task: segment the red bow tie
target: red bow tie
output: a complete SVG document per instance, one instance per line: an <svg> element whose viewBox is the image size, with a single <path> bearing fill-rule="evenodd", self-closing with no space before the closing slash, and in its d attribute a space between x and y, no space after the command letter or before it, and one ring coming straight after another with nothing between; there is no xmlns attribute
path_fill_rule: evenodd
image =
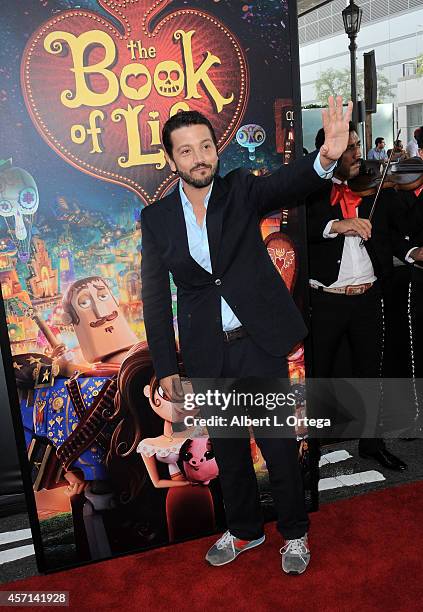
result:
<svg viewBox="0 0 423 612"><path fill-rule="evenodd" d="M416 197L420 197L419 196L423 189L423 185L419 187L420 188L415 189L414 194L415 192Z"/></svg>
<svg viewBox="0 0 423 612"><path fill-rule="evenodd" d="M332 205L340 204L342 212L344 218L356 218L356 208L361 202L363 199L350 189L347 185L334 183L332 189L330 199Z"/></svg>

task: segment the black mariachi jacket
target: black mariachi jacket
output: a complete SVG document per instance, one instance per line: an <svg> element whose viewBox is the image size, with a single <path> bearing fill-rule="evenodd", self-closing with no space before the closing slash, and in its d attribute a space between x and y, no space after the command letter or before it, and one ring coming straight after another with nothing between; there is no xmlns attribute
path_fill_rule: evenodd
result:
<svg viewBox="0 0 423 612"><path fill-rule="evenodd" d="M423 246L423 192L422 190L417 198L414 191L401 191L398 195L406 208L406 230L411 246Z"/></svg>

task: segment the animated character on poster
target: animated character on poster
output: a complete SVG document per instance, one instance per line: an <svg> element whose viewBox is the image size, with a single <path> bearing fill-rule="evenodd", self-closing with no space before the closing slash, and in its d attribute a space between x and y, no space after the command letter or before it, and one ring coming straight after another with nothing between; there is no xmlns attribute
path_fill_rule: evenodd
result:
<svg viewBox="0 0 423 612"><path fill-rule="evenodd" d="M69 286L63 298L63 323L72 324L80 345L82 354L88 363L105 362L121 363L128 349L139 340L130 328L104 278L92 276L78 280Z"/></svg>
<svg viewBox="0 0 423 612"><path fill-rule="evenodd" d="M76 437L80 434L79 425L83 411L89 410L101 392L107 380L117 374L120 362L124 359L127 351L137 340L126 321L106 282L100 277L87 277L76 281L70 285L62 300L63 313L62 320L65 324L72 324L80 345L80 350L85 361L81 361L76 354L69 351L58 340L50 327L36 315L36 319L53 350L52 356L59 349L58 360L49 361L39 358L34 372L36 379L36 390L34 400L34 429L36 436L45 436L58 448L67 443L70 437ZM85 449L82 474L69 469L70 459L66 461L65 477L69 483L68 494L80 493L86 487L87 481L104 477L103 463L105 450L95 445L96 452ZM73 386L83 388L80 414L74 405L72 411L65 410L69 400L69 394ZM65 384L63 378L54 379L57 375L73 377ZM78 380L73 380L76 370L82 377ZM73 453L74 462L79 454ZM31 363L37 362L33 356ZM73 391L78 396L79 390Z"/></svg>
<svg viewBox="0 0 423 612"><path fill-rule="evenodd" d="M106 282L103 278L94 276L77 280L69 286L62 300L63 313L62 319L65 324L72 324L80 345L82 355L87 361L87 365L76 364L62 359L61 364L67 370L75 371L75 365L79 371L85 371L85 377L92 373L102 373L109 376L118 373L119 364L123 361L128 349L137 342L137 338L130 328ZM79 475L68 471L65 476L70 484L68 494L72 495L74 491L79 492L83 483ZM91 383L88 387L88 392L84 394L89 401L91 397L90 390L96 398L100 390L94 380L95 389ZM91 373L89 364L95 364ZM104 462L104 453L99 460ZM104 383L104 378L99 381Z"/></svg>
<svg viewBox="0 0 423 612"><path fill-rule="evenodd" d="M33 472L34 490L49 489L68 483L64 491L71 499L77 548L84 548L80 540L88 539L88 549L84 558L102 558L112 555L113 530L120 524L119 542L126 543L125 534L131 533L127 550L137 542L139 546L144 546L159 536L164 517L157 506L159 499L151 499L148 492L137 490L135 494L122 493L126 483L119 475L113 482L113 475L119 472L119 458L113 457L106 461L111 436L118 423L118 414L114 404L117 387L115 379L130 342L137 338L131 331L107 285L101 277L90 277L76 281L71 285L63 299L63 319L73 323L86 362L77 363L69 350L57 360L42 355L28 354L16 356L15 368L19 387L34 390L23 394L21 406L31 466L45 466ZM52 347L56 344L57 338L46 322L42 322L42 329ZM77 370L78 374L66 380L60 376ZM122 472L127 472L130 467L128 460ZM110 345L103 334L114 339ZM110 325L114 326L111 331L103 330ZM94 365L87 360L96 358ZM102 528L93 529L96 523ZM113 335L114 329L121 333Z"/></svg>
<svg viewBox="0 0 423 612"><path fill-rule="evenodd" d="M206 485L219 474L209 439L205 436L193 439L189 437L200 435L198 428L186 428L183 421L187 414L183 409L183 403L180 407L168 399L159 385L157 378L153 375L143 389L144 396L149 401L140 405L139 415L144 419L144 413L152 411L162 419L163 427L162 434L153 438L143 438L137 446L137 452L140 453L152 483L157 488L167 488L166 509L169 539L173 541L211 531L215 528L213 501L210 491ZM160 464L166 464L168 472L164 479L160 474ZM184 472L182 473L178 463L183 460ZM192 391L189 381L185 380L188 389Z"/></svg>
<svg viewBox="0 0 423 612"><path fill-rule="evenodd" d="M261 126L254 124L250 124L242 126L238 131L236 135L236 139L239 145L244 148L247 148L249 153L249 158L252 162L256 159L255 154L255 150L264 143L266 136L265 130Z"/></svg>
<svg viewBox="0 0 423 612"><path fill-rule="evenodd" d="M70 497L78 556L81 560L104 558L121 550L190 537L211 531L215 527L213 500L208 487L192 485L190 494L180 497L156 489L138 455L123 457L112 450L110 439L125 429L119 411L124 402L114 386L114 377L136 339L104 279L96 276L79 279L69 286L55 315L61 311L62 322L73 325L79 344L78 351L68 350L60 341L57 329L34 313L47 344L46 351L51 355L25 354L16 356L15 366L19 386L28 390L21 404L34 480L34 490L51 489L69 483L64 492ZM203 478L208 482L217 476L217 465L201 440L194 440L190 448L196 457L207 452L208 469ZM157 428L144 423L141 432L145 436L157 437L164 428L164 421L157 416ZM155 379L145 343L138 354L147 355L148 369L146 384ZM190 485L182 470L178 472L185 485ZM83 539L88 540L88 551L84 552ZM48 468L40 472L35 465L43 465ZM119 530L119 549L114 533ZM146 398L144 405L154 415ZM201 472L196 474L196 484L201 480ZM81 374L63 379L77 371ZM164 529L167 515L168 534ZM181 439L181 445L187 440L186 436ZM102 529L93 529L97 523ZM139 393L135 399L139 405ZM200 444L202 453L196 448Z"/></svg>
<svg viewBox="0 0 423 612"><path fill-rule="evenodd" d="M182 461L185 475L187 479L192 483L197 483L207 485L213 479L217 477L218 473L218 469L210 439L204 436L199 438L187 439L181 447L178 460Z"/></svg>
<svg viewBox="0 0 423 612"><path fill-rule="evenodd" d="M30 253L30 245L33 221L34 216L38 208L39 200L39 196L37 186L33 177L24 169L12 166L12 159L7 160L0 160L0 215L3 217L7 227L8 233L17 248L19 259L23 262L28 262Z"/></svg>

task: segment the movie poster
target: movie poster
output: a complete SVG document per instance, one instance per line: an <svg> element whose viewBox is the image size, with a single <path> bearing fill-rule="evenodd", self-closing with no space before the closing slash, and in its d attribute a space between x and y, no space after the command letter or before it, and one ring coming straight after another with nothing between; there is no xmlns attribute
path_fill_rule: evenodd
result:
<svg viewBox="0 0 423 612"><path fill-rule="evenodd" d="M237 0L27 0L21 3L5 0L1 6L0 87L0 277L3 307L2 330L4 366L13 371L25 441L32 491L25 492L37 511L31 522L40 570L52 570L168 544L221 530L226 526L217 468L213 461L200 474L190 469L190 457L202 457L211 447L207 437L172 440L167 423L153 409L155 400L163 401L145 341L141 292L140 265L142 254L140 211L175 188L176 180L165 160L160 131L167 118L182 109L199 110L211 119L217 133L221 175L241 166L263 175L294 158L298 132L293 108L298 102L296 4L284 0L245 3ZM279 210L261 223L269 255L301 308L304 291L304 268L298 254L304 251L303 209L286 210L282 201ZM267 518L272 518L272 503L263 460L253 440L251 446ZM299 345L290 357L290 374L299 381L304 375L303 349ZM176 287L172 284L176 336Z"/></svg>

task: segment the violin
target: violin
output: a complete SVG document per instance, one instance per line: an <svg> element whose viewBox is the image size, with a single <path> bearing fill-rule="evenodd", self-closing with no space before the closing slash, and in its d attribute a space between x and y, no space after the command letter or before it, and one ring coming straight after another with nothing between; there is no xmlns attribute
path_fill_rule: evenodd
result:
<svg viewBox="0 0 423 612"><path fill-rule="evenodd" d="M361 160L360 172L357 176L348 181L348 185L351 190L362 197L375 194L381 189L388 188L393 188L397 190L413 190L417 189L423 185L423 159L415 157L403 160L397 162L389 163L387 167L378 161Z"/></svg>
<svg viewBox="0 0 423 612"><path fill-rule="evenodd" d="M375 162L380 167L377 173L373 160L365 162L365 169L364 176L367 176L367 181L363 179L356 186L360 185L361 190L355 192L362 196L374 194L374 200L368 218L371 222L382 189L387 187L404 190L414 190L423 185L423 161L419 158L412 158L393 163L394 148L392 148L388 161L385 165ZM348 186L353 190L354 181L360 177L360 173L356 178L348 182ZM402 129L399 129L396 140L397 142ZM359 246L364 247L364 240L362 239ZM369 163L374 165L369 167Z"/></svg>

